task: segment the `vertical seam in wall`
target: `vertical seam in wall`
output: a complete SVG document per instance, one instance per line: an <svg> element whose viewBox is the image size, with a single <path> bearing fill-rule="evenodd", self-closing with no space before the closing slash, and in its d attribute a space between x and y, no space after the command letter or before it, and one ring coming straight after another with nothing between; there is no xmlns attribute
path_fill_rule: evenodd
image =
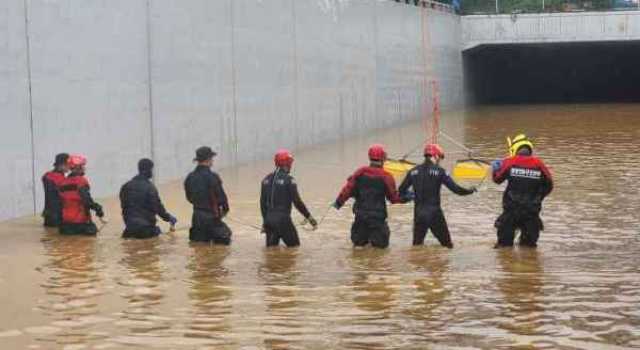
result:
<svg viewBox="0 0 640 350"><path fill-rule="evenodd" d="M154 119L153 98L152 67L152 59L151 57L152 53L151 30L151 0L146 0L146 28L147 50L147 69L148 103L149 117L150 139L149 138L150 146L150 156L153 161L157 161L155 158L155 130ZM156 166L154 180L159 177L158 168Z"/></svg>
<svg viewBox="0 0 640 350"><path fill-rule="evenodd" d="M374 99L374 116L378 123L385 118L379 115L378 104L378 70L379 48L379 27L378 6L378 2L374 0L373 5L374 17L374 80L374 87L373 85L374 93L373 95Z"/></svg>
<svg viewBox="0 0 640 350"><path fill-rule="evenodd" d="M235 0L229 0L230 8L231 40L231 45L232 85L233 114L233 139L234 144L233 161L234 165L238 163L238 144L237 121L237 95L236 66L235 59L236 55L235 48L235 35L234 4Z"/></svg>
<svg viewBox="0 0 640 350"><path fill-rule="evenodd" d="M294 67L293 71L294 79L293 83L294 115L294 123L295 145L296 150L299 146L299 135L300 133L298 129L299 121L299 104L298 106L299 101L298 88L299 88L298 77L298 57L297 34L297 26L296 5L296 0L291 0L292 10L292 28L293 50L293 59Z"/></svg>
<svg viewBox="0 0 640 350"><path fill-rule="evenodd" d="M25 29L26 57L28 88L29 114L30 135L31 147L31 165L32 187L33 213L35 214L37 209L36 198L36 166L34 130L33 110L32 89L32 71L31 67L29 27L29 23L28 0L24 0L23 3L24 7Z"/></svg>

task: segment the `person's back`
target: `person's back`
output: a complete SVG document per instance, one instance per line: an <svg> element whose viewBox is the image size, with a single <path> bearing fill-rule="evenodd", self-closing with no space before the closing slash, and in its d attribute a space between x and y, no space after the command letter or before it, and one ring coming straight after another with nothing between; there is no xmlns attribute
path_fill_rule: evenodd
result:
<svg viewBox="0 0 640 350"><path fill-rule="evenodd" d="M539 215L544 198L550 194L553 189L552 175L544 163L538 158L533 156L533 144L524 134L515 137L509 144L510 157L503 160L497 160L492 163L493 171L493 181L499 184L507 180L508 184L503 195L503 212L496 221L498 241L495 247L513 246L516 228L521 230L520 244L535 247L539 238L539 233L545 228Z"/></svg>
<svg viewBox="0 0 640 350"><path fill-rule="evenodd" d="M289 151L285 150L279 150L274 157L274 162L277 167L275 171L267 175L261 183L260 207L263 220L263 229L266 234L266 246L277 246L282 239L288 247L297 246L300 244L298 233L291 218L292 207L295 206L298 211L315 227L317 223L308 210L306 206L300 197L295 179L289 174L293 163L293 157Z"/></svg>
<svg viewBox="0 0 640 350"><path fill-rule="evenodd" d="M405 200L414 199L414 230L413 245L423 245L428 230L431 230L442 246L453 248L453 244L445 217L441 207L441 189L443 185L456 194L461 195L468 195L476 192L475 188L466 189L457 185L439 164L440 160L444 158L444 153L438 144L427 144L424 150L425 162L415 167L409 171L399 188L400 196ZM409 188L413 188L413 193L409 192Z"/></svg>
<svg viewBox="0 0 640 350"><path fill-rule="evenodd" d="M120 193L120 198L122 213L126 228L123 233L123 238L147 238L156 236L162 232L157 225L156 215L161 217L165 221L171 224L172 230L177 220L172 215L167 212L161 201L156 187L151 181L152 176L153 162L149 159L141 159L138 164L139 174L122 186Z"/></svg>
<svg viewBox="0 0 640 350"><path fill-rule="evenodd" d="M222 181L218 175L210 169L213 163L213 157L217 154L208 147L200 147L196 152L196 158L194 159L198 164L196 168L188 175L184 182L184 187L186 198L193 206L192 226L190 230L190 241L211 242L228 245L231 241L231 236L232 232L222 219L229 211L228 199L222 185Z"/></svg>
<svg viewBox="0 0 640 350"><path fill-rule="evenodd" d="M86 159L81 156L74 155L69 157L69 162L71 169L71 173L62 183L59 190L62 203L62 223L60 226L60 233L67 235L95 235L98 231L91 217L90 210L94 210L99 218L103 218L104 214L101 206L92 199L90 192L90 187L89 182L84 175L84 168L86 164Z"/></svg>
<svg viewBox="0 0 640 350"><path fill-rule="evenodd" d="M386 201L388 200L392 203L402 203L395 187L395 181L391 175L382 168L387 156L382 145L372 145L369 150L370 165L358 169L354 174L350 176L334 203L336 209L341 208L348 199L352 197L356 200L353 207L355 219L351 229L351 240L355 246L363 246L370 243L373 247L386 248L389 243L390 232L386 221L387 217Z"/></svg>
<svg viewBox="0 0 640 350"><path fill-rule="evenodd" d="M66 165L69 156L65 153L61 153L56 156L53 170L46 172L42 177L42 181L45 201L42 216L44 219L44 226L51 227L58 227L62 221L62 202L59 193L59 189L65 179Z"/></svg>

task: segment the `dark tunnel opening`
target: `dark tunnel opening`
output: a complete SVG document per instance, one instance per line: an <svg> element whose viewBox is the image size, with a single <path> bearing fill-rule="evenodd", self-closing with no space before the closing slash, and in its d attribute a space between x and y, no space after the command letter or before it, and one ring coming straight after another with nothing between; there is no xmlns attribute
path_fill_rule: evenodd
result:
<svg viewBox="0 0 640 350"><path fill-rule="evenodd" d="M640 41L626 41L622 42L599 42L483 45L463 52L466 91L470 104L568 103L613 102L640 102Z"/></svg>

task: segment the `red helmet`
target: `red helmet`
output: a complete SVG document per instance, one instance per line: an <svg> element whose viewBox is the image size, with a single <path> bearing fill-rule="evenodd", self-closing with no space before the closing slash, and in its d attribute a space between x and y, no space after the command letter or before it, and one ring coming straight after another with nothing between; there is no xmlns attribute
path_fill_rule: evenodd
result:
<svg viewBox="0 0 640 350"><path fill-rule="evenodd" d="M278 167L291 167L292 164L294 160L293 156L289 151L285 149L282 149L277 151L274 158L275 165Z"/></svg>
<svg viewBox="0 0 640 350"><path fill-rule="evenodd" d="M86 157L82 155L76 154L74 154L69 156L67 163L70 168L74 168L86 165L87 161Z"/></svg>
<svg viewBox="0 0 640 350"><path fill-rule="evenodd" d="M424 150L424 155L427 156L438 157L436 158L444 159L445 156L443 151L441 147L437 144L426 144Z"/></svg>
<svg viewBox="0 0 640 350"><path fill-rule="evenodd" d="M374 144L372 145L371 145L368 151L368 155L370 160L375 161L384 161L386 158L386 153L383 145L379 144Z"/></svg>

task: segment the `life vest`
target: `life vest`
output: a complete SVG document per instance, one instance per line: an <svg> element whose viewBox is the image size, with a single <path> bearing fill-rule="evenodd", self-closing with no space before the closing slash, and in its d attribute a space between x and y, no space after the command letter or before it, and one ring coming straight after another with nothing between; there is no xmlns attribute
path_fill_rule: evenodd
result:
<svg viewBox="0 0 640 350"><path fill-rule="evenodd" d="M83 176L75 176L71 175L62 182L59 190L63 208L62 213L63 219L63 223L82 224L91 222L91 218L89 210L85 205L80 194L80 189L89 187L89 181Z"/></svg>

